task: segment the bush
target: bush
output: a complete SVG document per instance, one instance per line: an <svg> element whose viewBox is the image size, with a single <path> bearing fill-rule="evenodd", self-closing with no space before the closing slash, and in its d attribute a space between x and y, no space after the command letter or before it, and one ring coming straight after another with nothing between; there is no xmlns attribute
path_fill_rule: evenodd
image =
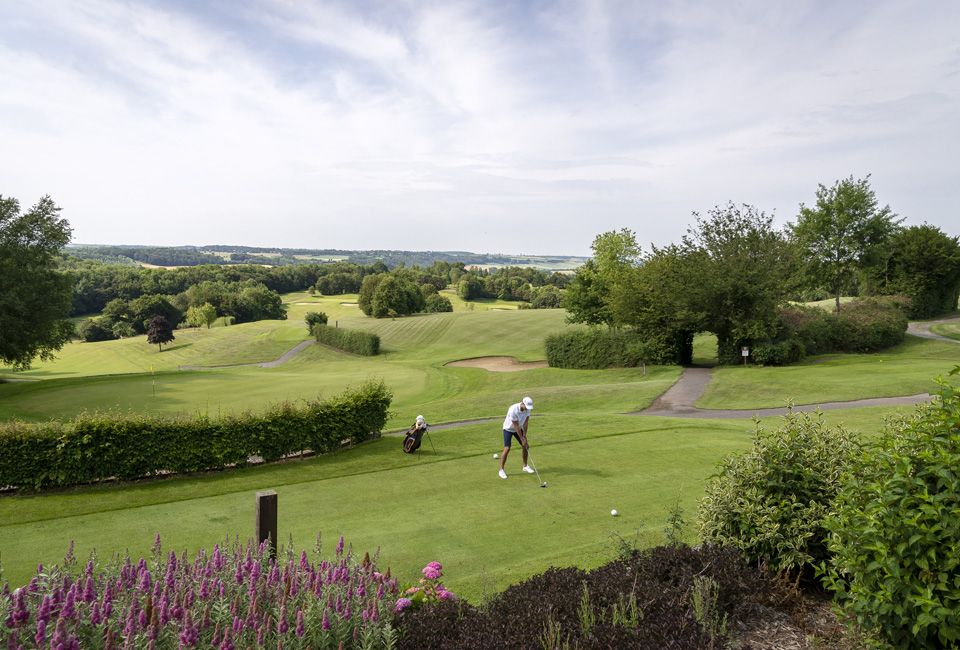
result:
<svg viewBox="0 0 960 650"><path fill-rule="evenodd" d="M838 499L839 510L827 523L830 530L829 547L833 554L825 582L846 612L854 616L859 626L895 648L944 648L960 646L960 425L960 392L939 378L940 389L934 402L921 405L912 416L897 415L857 466ZM957 374L959 366L949 374Z"/></svg>
<svg viewBox="0 0 960 650"><path fill-rule="evenodd" d="M68 426L58 422L30 425L15 421L0 425L0 485L35 489L82 484L110 478L131 479L157 474L191 472L245 464L251 456L260 456L268 462L307 449L320 453L338 449L345 439L357 443L368 439L385 425L392 395L382 382L372 381L328 400L276 405L259 414L247 413L212 418L203 414L188 418L102 413L82 414Z"/></svg>
<svg viewBox="0 0 960 650"><path fill-rule="evenodd" d="M658 547L614 561L587 573L575 567L549 570L513 586L496 596L481 611L463 601L455 603L446 602L395 616L394 624L400 629L400 649L472 650L478 648L518 649L543 648L577 648L587 650L627 648L645 650L669 648L674 650L733 647L733 642L722 631L723 625L748 616L744 595L749 593L753 602L771 602L775 584L764 574L748 565L736 550L705 546L697 550L683 546ZM713 587L708 609L696 607L691 594L708 581Z"/></svg>
<svg viewBox="0 0 960 650"><path fill-rule="evenodd" d="M766 560L775 571L801 571L827 558L825 518L835 511L835 498L844 485L847 469L859 453L860 445L857 436L840 427L829 429L819 414L795 413L790 409L779 429L768 434L756 421L752 450L725 456L718 465L718 470L708 485L697 515L700 537L707 543L739 548L750 561Z"/></svg>
<svg viewBox="0 0 960 650"><path fill-rule="evenodd" d="M117 339L119 337L113 331L112 327L113 323L105 320L92 318L84 320L79 326L77 330L77 334L79 338L86 342L97 342Z"/></svg>
<svg viewBox="0 0 960 650"><path fill-rule="evenodd" d="M320 324L325 326L328 322L328 316L323 312L308 312L305 316L305 322L308 330L312 335L314 326Z"/></svg>
<svg viewBox="0 0 960 650"><path fill-rule="evenodd" d="M692 354L692 333L669 333L653 338L646 338L635 330L615 330L596 328L590 328L585 330L564 331L546 336L545 345L548 365L552 367L579 369L598 369L616 367L636 367L644 364L676 364L689 362Z"/></svg>
<svg viewBox="0 0 960 650"><path fill-rule="evenodd" d="M218 318L212 323L210 327L226 327L234 325L237 319L233 316L224 316Z"/></svg>
<svg viewBox="0 0 960 650"><path fill-rule="evenodd" d="M430 313L434 313L453 312L452 302L446 297L435 292L426 299L425 306L425 312Z"/></svg>
<svg viewBox="0 0 960 650"><path fill-rule="evenodd" d="M379 353L380 339L378 335L366 332L341 329L322 324L318 324L312 329L312 333L319 343L359 355L368 356L374 356Z"/></svg>

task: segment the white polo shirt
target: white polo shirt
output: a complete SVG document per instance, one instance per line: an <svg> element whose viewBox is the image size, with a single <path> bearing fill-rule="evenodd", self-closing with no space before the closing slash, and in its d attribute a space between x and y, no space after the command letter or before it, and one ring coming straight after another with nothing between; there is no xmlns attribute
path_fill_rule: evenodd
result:
<svg viewBox="0 0 960 650"><path fill-rule="evenodd" d="M528 409L521 409L522 403L516 403L510 407L507 414L502 428L506 431L514 431L513 421L517 421L522 432L524 424L531 413Z"/></svg>

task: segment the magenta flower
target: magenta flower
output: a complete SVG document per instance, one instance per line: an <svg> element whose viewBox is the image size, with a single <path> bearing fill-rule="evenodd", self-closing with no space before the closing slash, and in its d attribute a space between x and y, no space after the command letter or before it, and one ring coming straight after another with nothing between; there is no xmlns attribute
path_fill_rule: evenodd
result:
<svg viewBox="0 0 960 650"><path fill-rule="evenodd" d="M403 610L412 605L412 602L409 598L402 597L397 600L396 604L393 610L396 613L402 612Z"/></svg>
<svg viewBox="0 0 960 650"><path fill-rule="evenodd" d="M331 625L328 614L329 610L325 608L323 614L321 628L324 630L330 629Z"/></svg>
<svg viewBox="0 0 960 650"><path fill-rule="evenodd" d="M438 592L437 596L439 600L449 600L456 601L457 597L454 593L441 588Z"/></svg>
<svg viewBox="0 0 960 650"><path fill-rule="evenodd" d="M302 637L305 633L305 629L302 610L297 610L297 622L295 632L298 637Z"/></svg>
<svg viewBox="0 0 960 650"><path fill-rule="evenodd" d="M37 631L35 637L35 641L38 646L42 646L46 639L46 624L43 620L39 620L37 627Z"/></svg>
<svg viewBox="0 0 960 650"><path fill-rule="evenodd" d="M427 567L432 568L438 571L442 570L442 565L438 562L433 561L427 564Z"/></svg>
<svg viewBox="0 0 960 650"><path fill-rule="evenodd" d="M344 546L344 539L343 535L341 535L337 544L335 553L338 558L343 552Z"/></svg>
<svg viewBox="0 0 960 650"><path fill-rule="evenodd" d="M443 575L440 571L428 566L422 570L422 571L426 579L430 580L434 580L438 579Z"/></svg>

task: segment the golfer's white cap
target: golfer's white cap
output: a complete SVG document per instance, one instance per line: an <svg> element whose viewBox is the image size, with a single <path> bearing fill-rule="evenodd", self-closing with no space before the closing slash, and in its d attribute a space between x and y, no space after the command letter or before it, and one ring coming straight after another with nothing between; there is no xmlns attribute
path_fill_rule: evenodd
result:
<svg viewBox="0 0 960 650"><path fill-rule="evenodd" d="M418 415L416 419L416 422L419 426L419 424L423 424L425 420L424 421L424 416L420 415Z"/></svg>
<svg viewBox="0 0 960 650"><path fill-rule="evenodd" d="M527 410L532 410L533 406L533 402L531 398L529 397L524 397L522 401L525 406Z"/></svg>

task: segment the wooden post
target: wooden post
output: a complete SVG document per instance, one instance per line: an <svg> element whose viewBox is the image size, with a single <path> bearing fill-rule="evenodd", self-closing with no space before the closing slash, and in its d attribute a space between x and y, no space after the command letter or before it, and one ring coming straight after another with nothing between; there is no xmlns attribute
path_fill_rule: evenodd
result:
<svg viewBox="0 0 960 650"><path fill-rule="evenodd" d="M273 489L255 493L255 537L259 545L266 540L270 539L270 557L277 558L278 512L278 495Z"/></svg>

